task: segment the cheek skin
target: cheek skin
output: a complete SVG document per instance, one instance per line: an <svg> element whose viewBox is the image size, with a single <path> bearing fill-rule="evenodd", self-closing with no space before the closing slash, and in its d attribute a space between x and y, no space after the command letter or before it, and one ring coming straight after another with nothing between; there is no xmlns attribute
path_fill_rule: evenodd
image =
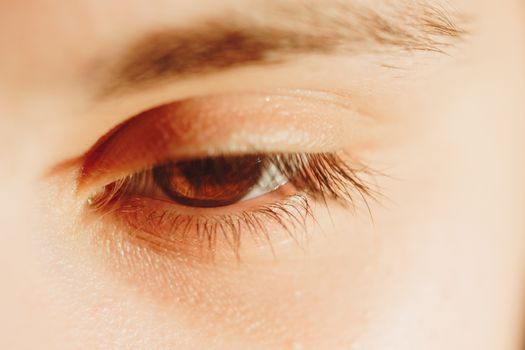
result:
<svg viewBox="0 0 525 350"><path fill-rule="evenodd" d="M312 349L348 345L365 332L369 321L390 296L380 290L379 283L386 272L376 263L382 248L377 235L371 231L370 220L365 211L354 214L336 207L330 209L330 215L320 206L315 208L321 229L311 224L310 240L301 248L293 244L276 247L276 259L266 250L245 252L239 264L233 260L216 264L192 264L183 258L172 259L143 248L128 239L103 238L101 227L80 225L72 222L70 232L64 232L69 236L67 265L82 266L90 271L87 285L104 286L101 290L93 290L86 294L96 296L89 313L99 314L101 308L113 308L129 303L129 309L116 312L132 318L133 327L143 328L148 333L153 325L163 325L181 330L188 334L198 334L194 342L204 339L202 344L223 343L228 349L262 348L298 348L299 344ZM171 345L180 343L165 335L158 342L172 341ZM105 305L109 294L117 305ZM117 337L125 336L120 329L113 327ZM87 278L80 273L71 280ZM78 217L79 213L70 212L69 218ZM73 197L68 210L75 208Z"/></svg>
<svg viewBox="0 0 525 350"><path fill-rule="evenodd" d="M347 211L332 209L330 213L334 226L333 230L327 213L318 212L318 219L324 229L331 227L325 232L313 227L309 241L301 248L293 243L275 248L275 260L266 249L259 251L241 251L241 261L192 264L187 257L169 258L146 249L139 249L136 243L125 239L108 238L105 248L94 246L94 251L110 253L99 255L96 259L106 261L105 269L141 297L141 301L155 305L155 309L171 315L190 329L199 330L206 338L226 340L232 344L257 344L272 347L294 344L302 344L326 346L327 340L347 343L356 338L366 326L371 300L376 293L374 282L379 276L375 263L379 248L377 238L370 232L363 232L369 224L365 222L360 225L351 221L352 216Z"/></svg>

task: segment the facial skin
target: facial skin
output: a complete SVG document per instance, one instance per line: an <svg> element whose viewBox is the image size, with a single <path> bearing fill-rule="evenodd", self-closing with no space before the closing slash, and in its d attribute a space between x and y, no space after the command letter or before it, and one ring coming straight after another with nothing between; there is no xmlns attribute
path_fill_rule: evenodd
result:
<svg viewBox="0 0 525 350"><path fill-rule="evenodd" d="M525 7L521 0L460 0L449 6L429 0L418 5L410 1L258 2L242 0L73 1L3 1L0 5L0 40L4 54L0 55L0 194L1 231L0 258L0 348L131 349L519 349L523 327L525 259L525 137ZM116 224L115 214L87 210L91 196L107 184L171 157L193 158L211 153L242 154L254 150L260 153L288 152L305 153L344 151L351 161L373 169L362 177L373 184L375 199L356 199L355 208L346 208L335 202L312 201L313 216L306 221L307 241L294 242L278 225L268 223L274 251L244 234L237 259L223 238L217 241L215 261L203 257L189 240L173 255L132 238L133 229ZM100 151L98 140L116 126L143 112L130 128L120 128L108 154ZM249 208L249 201L215 210L213 215L228 215ZM171 211L194 215L194 210L169 205ZM278 194L266 194L253 201L271 201ZM144 213L159 202L146 200Z"/></svg>

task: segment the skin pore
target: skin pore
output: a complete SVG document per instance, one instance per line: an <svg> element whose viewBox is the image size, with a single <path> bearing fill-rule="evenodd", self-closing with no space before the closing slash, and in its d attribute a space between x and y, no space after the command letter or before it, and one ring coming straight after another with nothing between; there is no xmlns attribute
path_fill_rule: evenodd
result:
<svg viewBox="0 0 525 350"><path fill-rule="evenodd" d="M5 54L0 57L1 222L0 269L1 348L150 349L519 349L523 327L525 259L525 155L525 98L525 7L520 0L402 1L337 1L157 0L150 2L114 0L101 2L54 1L5 1L0 4L0 41ZM152 186L129 186L124 201L104 211L91 210L90 203L111 184L167 161L217 155L304 153L323 154L343 151L345 164L370 188L370 198L352 187L352 204L343 206L337 198L312 198L305 219L294 226L260 216L241 227L239 249L233 251L227 233L214 239L213 254L196 237L213 231L189 223L185 239L172 239L169 218L209 217L228 223L232 215L254 214L268 203L282 202L300 217L301 207L282 199L297 190L289 185L228 207L196 209L154 197ZM334 170L324 166L322 175Z"/></svg>

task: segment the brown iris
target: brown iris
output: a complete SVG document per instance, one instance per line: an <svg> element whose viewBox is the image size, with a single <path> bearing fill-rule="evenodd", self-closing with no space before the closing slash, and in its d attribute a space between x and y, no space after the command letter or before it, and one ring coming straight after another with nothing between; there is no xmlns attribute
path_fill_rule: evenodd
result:
<svg viewBox="0 0 525 350"><path fill-rule="evenodd" d="M230 205L242 199L259 181L263 168L263 159L259 156L234 156L232 157L211 157L193 160L174 162L155 168L153 172L155 181L168 197L181 204L194 207L214 207Z"/></svg>

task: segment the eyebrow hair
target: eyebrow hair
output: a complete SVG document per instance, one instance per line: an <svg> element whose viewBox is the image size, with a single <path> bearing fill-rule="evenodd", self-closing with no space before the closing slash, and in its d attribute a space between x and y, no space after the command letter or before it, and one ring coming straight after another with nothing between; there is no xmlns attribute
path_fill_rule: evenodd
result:
<svg viewBox="0 0 525 350"><path fill-rule="evenodd" d="M108 81L103 91L111 94L124 90L129 90L168 79L178 79L196 75L213 73L243 66L277 64L295 56L304 54L367 53L376 53L390 50L443 52L467 32L456 23L461 17L451 9L421 1L417 1L402 5L386 4L367 5L350 0L338 1L330 0L323 4L316 4L312 2L298 3L294 6L274 6L268 14L269 20L261 16L251 20L240 14L205 21L194 27L165 30L150 34L129 45L112 66Z"/></svg>

